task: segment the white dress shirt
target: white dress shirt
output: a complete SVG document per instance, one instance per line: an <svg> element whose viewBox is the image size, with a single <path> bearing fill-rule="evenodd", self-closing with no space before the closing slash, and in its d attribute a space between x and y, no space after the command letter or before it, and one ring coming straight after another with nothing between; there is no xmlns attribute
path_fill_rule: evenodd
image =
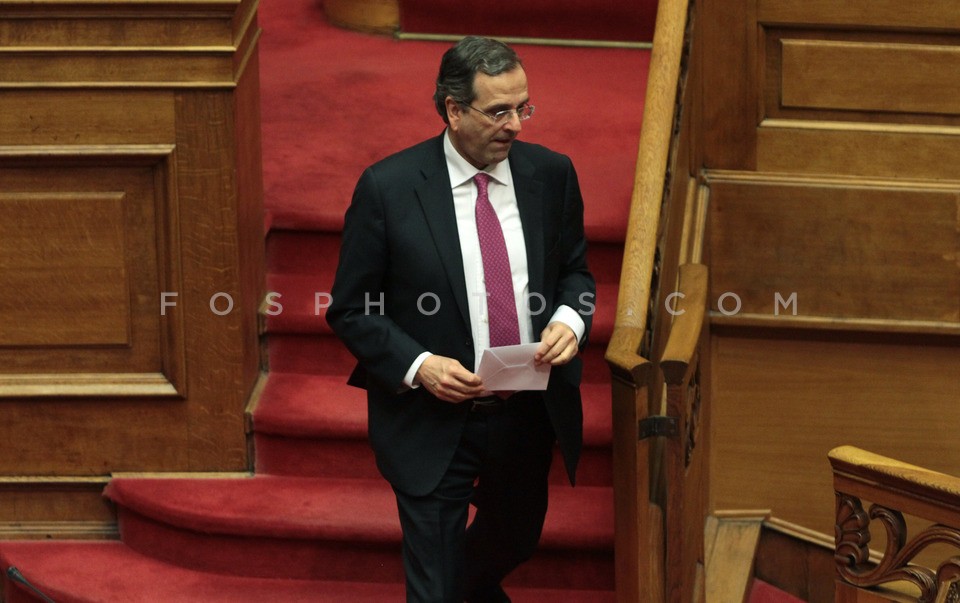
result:
<svg viewBox="0 0 960 603"><path fill-rule="evenodd" d="M484 349L489 348L489 325L482 259L475 215L477 191L473 178L480 171L458 153L450 140L448 131L443 137L443 144L452 190L462 257L476 361L476 366L467 368L476 371ZM528 271L525 242L509 161L502 161L483 170L490 176L488 197L500 221L507 248L516 300L521 343L539 342L539 334L534 334L530 312L544 311L542 299L530 299ZM581 317L571 308L561 305L548 322L560 321L570 326L580 341L583 337L585 326ZM421 364L431 353L426 351L416 359L405 376L404 383L409 387L414 387L413 380Z"/></svg>

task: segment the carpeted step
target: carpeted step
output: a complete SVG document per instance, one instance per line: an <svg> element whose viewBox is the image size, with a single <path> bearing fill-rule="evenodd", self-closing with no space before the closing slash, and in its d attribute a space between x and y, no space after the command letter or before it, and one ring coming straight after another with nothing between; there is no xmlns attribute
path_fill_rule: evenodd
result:
<svg viewBox="0 0 960 603"><path fill-rule="evenodd" d="M314 334L333 334L325 318L339 250L339 235L325 232L308 233L285 231L281 233L271 233L268 245L268 261L270 268L267 277L267 289L269 293L262 318L265 333ZM612 334L618 290L618 279L623 247L615 244L596 244L591 247L590 264L597 281L596 311L591 337L595 345L606 344Z"/></svg>
<svg viewBox="0 0 960 603"><path fill-rule="evenodd" d="M379 474L367 442L366 404L364 391L347 385L342 375L314 375L298 373L271 372L259 402L252 415L256 470L258 474L310 477L348 477L377 478ZM585 383L582 388L584 399L584 447L578 473L578 484L598 486L611 484L611 410L609 402L609 385L602 383ZM567 478L558 457L551 478L552 483L564 483Z"/></svg>
<svg viewBox="0 0 960 603"><path fill-rule="evenodd" d="M802 600L759 579L754 579L751 584L750 591L748 595L747 603L803 603Z"/></svg>
<svg viewBox="0 0 960 603"><path fill-rule="evenodd" d="M268 359L270 372L313 374L318 375L338 375L345 381L357 362L339 339L332 335L301 334L279 333L268 336ZM607 344L591 340L582 356L584 366L583 383L597 382L609 384L610 378L609 368L604 359Z"/></svg>
<svg viewBox="0 0 960 603"><path fill-rule="evenodd" d="M338 338L331 334L327 335L291 333L276 333L268 336L268 364L271 372L297 373L328 375L339 375L345 382L357 361Z"/></svg>
<svg viewBox="0 0 960 603"><path fill-rule="evenodd" d="M404 600L404 586L400 583L386 583L258 578L207 573L165 563L139 553L118 541L21 541L5 545L0 557L0 565L17 567L31 583L58 603L158 603L192 603L199 601L214 603L262 603L268 601L287 603L371 603L400 602ZM608 603L614 600L612 591L541 589L512 587L507 590L516 603L539 603L545 601L562 601L572 603ZM40 600L23 587L6 580L3 591L7 603L33 603Z"/></svg>
<svg viewBox="0 0 960 603"><path fill-rule="evenodd" d="M374 458L367 439L367 410L365 392L346 384L346 375L320 375L297 373L271 372L259 401L252 414L252 418L256 473L284 476L349 478L379 478Z"/></svg>
<svg viewBox="0 0 960 603"><path fill-rule="evenodd" d="M631 2L611 0L535 0L525 3L489 1L482 3L463 3L456 12L448 10L448 5L440 0L401 0L399 10L401 31L410 34L462 34L467 23L471 33L500 37L518 37L581 40L631 41L652 41L657 5L656 0L642 0Z"/></svg>
<svg viewBox="0 0 960 603"><path fill-rule="evenodd" d="M324 20L321 3L311 0L276 0L260 3L262 110L265 207L276 229L338 231L361 170L378 159L441 132L443 125L430 100L440 57L450 42L397 42L389 37L365 36L335 28ZM635 171L636 149L642 118L650 50L604 48L560 48L526 44L518 48L530 78L531 95L538 108L536 117L525 124L520 137L569 154L577 167L585 200L587 233L590 240L623 241ZM592 17L620 28L640 17L636 5L621 3L631 17L622 20L606 12L591 10ZM555 3L545 3L543 14L551 14L551 19L526 19L527 24L550 27L557 15ZM443 10L433 16L460 15L464 5L456 11ZM601 115L602 119L583 119L587 111ZM473 9L491 15L482 2ZM376 99L377 111L370 111L369 99ZM576 30L583 31L587 24L580 18ZM649 10L656 4L653 0L642 0Z"/></svg>
<svg viewBox="0 0 960 603"><path fill-rule="evenodd" d="M367 411L364 391L346 384L342 376L317 375L273 372L269 376L259 404L253 413L253 425L256 432L305 438L333 437L343 439L366 439ZM590 402L584 405L584 441L586 445L597 447L609 446L611 441L610 430L611 412L608 404L601 402L610 394L603 383L586 383L582 389L583 397Z"/></svg>
<svg viewBox="0 0 960 603"><path fill-rule="evenodd" d="M399 555L400 532L393 492L383 480L290 478L259 475L243 479L193 478L120 478L112 480L104 493L117 505L121 537L130 548L162 561L202 571L256 577L336 580L403 581ZM557 487L551 490L551 506L538 555L511 583L524 586L600 589L612 589L612 489L597 487ZM552 583L557 574L564 576L563 583Z"/></svg>
<svg viewBox="0 0 960 603"><path fill-rule="evenodd" d="M316 276L324 291L328 291L338 262L341 239L341 230L324 230L306 227L299 229L273 229L269 231L266 242L267 273L281 275ZM616 283L619 279L623 253L623 233L608 239L588 239L588 262L598 282Z"/></svg>

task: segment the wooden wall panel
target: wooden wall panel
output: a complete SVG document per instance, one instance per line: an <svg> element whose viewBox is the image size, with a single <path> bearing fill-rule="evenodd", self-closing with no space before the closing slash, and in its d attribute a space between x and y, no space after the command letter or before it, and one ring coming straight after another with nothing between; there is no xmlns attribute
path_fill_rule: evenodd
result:
<svg viewBox="0 0 960 603"><path fill-rule="evenodd" d="M0 346L87 345L127 345L129 341L129 284L127 276L123 235L123 193L22 193L0 192L0 257L2 261L2 285L0 289L0 313L4 318L0 328Z"/></svg>
<svg viewBox="0 0 960 603"><path fill-rule="evenodd" d="M835 515L832 475L826 453L836 445L849 444L949 474L960 475L960 460L953 431L960 418L960 405L955 404L960 363L960 347L949 345L920 345L908 339L886 343L829 334L821 338L790 338L734 336L713 337L711 397L711 495L713 508L771 508L774 516L826 534L832 534Z"/></svg>
<svg viewBox="0 0 960 603"><path fill-rule="evenodd" d="M957 228L957 217L960 213L960 184L950 187L911 185L894 181L875 181L741 177L725 181L722 176L711 176L711 249L713 254L711 296L715 312L721 296L733 292L742 302L742 313L773 316L778 310L775 303L777 293L785 300L796 294L798 314L819 319L853 318L894 321L932 321L960 325L960 233ZM724 306L732 310L734 300Z"/></svg>
<svg viewBox="0 0 960 603"><path fill-rule="evenodd" d="M960 128L954 127L887 124L882 125L846 123L842 124L796 120L765 120L758 130L758 169L764 172L828 174L882 178L908 177L913 179L944 180L956 180L960 176L955 166L960 164Z"/></svg>
<svg viewBox="0 0 960 603"><path fill-rule="evenodd" d="M174 122L176 117L173 93L168 91L116 90L78 90L60 89L39 95L29 90L5 90L0 96L0 140L9 145L52 146L82 143L91 144L136 144L146 142L171 144L175 142Z"/></svg>
<svg viewBox="0 0 960 603"><path fill-rule="evenodd" d="M168 238L166 224L176 221L176 203L164 197L162 183L167 176L166 159L172 150L166 146L149 150L117 148L96 150L92 156L79 148L62 157L27 153L7 148L4 165L0 164L0 207L9 236L4 236L3 255L4 270L0 275L0 289L6 291L7 307L19 321L6 321L0 328L0 396L103 394L131 393L167 396L185 392L182 377L183 334L161 342L160 333L165 322L179 323L178 312L158 313L160 293L178 270L180 247Z"/></svg>
<svg viewBox="0 0 960 603"><path fill-rule="evenodd" d="M815 25L832 29L884 29L915 30L922 29L937 31L960 29L960 15L954 0L927 0L906 5L901 0L847 0L843 2L832 0L750 0L757 4L757 22L767 24L790 25Z"/></svg>
<svg viewBox="0 0 960 603"><path fill-rule="evenodd" d="M941 45L789 39L782 39L782 79L781 102L788 107L891 112L960 114L960 48ZM937 94L931 94L927 86L936 81Z"/></svg>
<svg viewBox="0 0 960 603"><path fill-rule="evenodd" d="M0 310L23 311L21 324L0 326L0 394L5 414L0 426L0 479L0 532L34 535L54 526L50 533L67 534L67 523L99 525L110 518L98 503L101 484L114 472L244 471L248 465L244 412L259 375L256 312L263 294L263 236L256 0L214 2L131 0L71 2L0 2L0 267ZM26 300L10 293L29 280L35 290Z"/></svg>
<svg viewBox="0 0 960 603"><path fill-rule="evenodd" d="M959 453L947 426L955 423L960 323L960 107L957 101L960 76L960 14L953 0L905 4L897 0L742 0L735 2L703 1L704 82L699 142L703 150L702 181L710 189L707 256L711 274L711 378L707 391L711 413L711 503L714 509L772 508L775 516L829 535L833 532L834 499L827 451L836 444L852 444L947 473L960 474ZM797 293L798 316L774 316L775 294ZM728 291L743 302L738 316L723 316L717 302Z"/></svg>
<svg viewBox="0 0 960 603"><path fill-rule="evenodd" d="M702 58L701 75L702 89L696 97L702 99L702 125L699 131L702 141L704 165L716 169L753 169L756 162L755 136L759 115L759 89L755 83L758 76L757 41L755 3L747 1L702 0L697 25L701 42L698 51Z"/></svg>

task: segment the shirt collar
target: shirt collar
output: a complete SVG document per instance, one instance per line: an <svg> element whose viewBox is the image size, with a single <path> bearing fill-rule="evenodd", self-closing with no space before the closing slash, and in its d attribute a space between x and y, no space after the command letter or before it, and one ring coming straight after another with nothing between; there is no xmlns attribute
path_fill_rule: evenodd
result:
<svg viewBox="0 0 960 603"><path fill-rule="evenodd" d="M464 159L454 147L450 138L449 128L443 136L443 147L452 188L456 188L473 179L475 175L481 171ZM509 164L509 160L504 160L492 166L487 166L485 172L490 175L491 179L501 184L512 185L512 175Z"/></svg>

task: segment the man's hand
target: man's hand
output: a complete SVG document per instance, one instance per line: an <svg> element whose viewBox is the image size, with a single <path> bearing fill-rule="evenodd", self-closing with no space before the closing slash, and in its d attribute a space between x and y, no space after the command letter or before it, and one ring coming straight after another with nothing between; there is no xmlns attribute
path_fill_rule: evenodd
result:
<svg viewBox="0 0 960 603"><path fill-rule="evenodd" d="M431 355L424 360L416 374L415 381L439 399L449 402L454 403L481 396L485 391L480 378L475 374L465 369L459 361L451 358L435 355Z"/></svg>
<svg viewBox="0 0 960 603"><path fill-rule="evenodd" d="M570 327L561 322L552 322L542 331L540 343L535 354L535 363L540 364L548 363L552 365L560 365L568 363L577 355L579 348L576 335Z"/></svg>

